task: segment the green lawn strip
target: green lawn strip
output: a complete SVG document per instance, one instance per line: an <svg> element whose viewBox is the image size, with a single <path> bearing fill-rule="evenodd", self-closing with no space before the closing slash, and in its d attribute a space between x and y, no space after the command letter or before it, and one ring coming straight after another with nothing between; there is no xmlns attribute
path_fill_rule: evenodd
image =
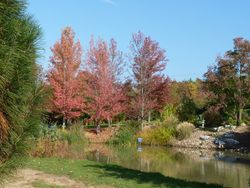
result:
<svg viewBox="0 0 250 188"><path fill-rule="evenodd" d="M55 185L46 183L45 181L41 180L37 180L35 181L34 181L31 183L34 188L68 188L64 186Z"/></svg>
<svg viewBox="0 0 250 188"><path fill-rule="evenodd" d="M34 169L40 170L49 173L59 175L66 175L73 179L92 185L112 185L119 188L138 188L161 187L197 187L201 188L212 187L210 188L223 187L215 184L209 184L196 182L192 182L188 181L165 176L159 173L146 172L142 172L137 170L130 169L115 165L110 164L106 164L92 161L84 160L75 160L52 158L30 158L29 162L27 163L27 167Z"/></svg>

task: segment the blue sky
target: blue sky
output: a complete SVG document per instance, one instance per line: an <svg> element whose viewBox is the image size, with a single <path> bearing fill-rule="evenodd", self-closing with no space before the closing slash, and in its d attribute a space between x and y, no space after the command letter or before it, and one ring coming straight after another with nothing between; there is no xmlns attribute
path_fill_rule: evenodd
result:
<svg viewBox="0 0 250 188"><path fill-rule="evenodd" d="M43 56L39 61L45 68L48 67L50 54L51 56L50 48L60 37L62 29L66 26L71 26L80 40L84 50L86 52L91 35L108 40L113 37L118 43L119 49L127 53L132 33L136 32L140 30L146 35L150 35L153 39L159 42L161 47L165 49L169 61L165 72L171 79L180 80L194 79L197 77L201 78L208 66L214 64L217 55L223 55L226 50L232 49L233 45L233 38L238 37L242 37L250 40L250 0L145 0L28 0L28 12L33 15L43 29L43 37L42 46L44 50Z"/></svg>

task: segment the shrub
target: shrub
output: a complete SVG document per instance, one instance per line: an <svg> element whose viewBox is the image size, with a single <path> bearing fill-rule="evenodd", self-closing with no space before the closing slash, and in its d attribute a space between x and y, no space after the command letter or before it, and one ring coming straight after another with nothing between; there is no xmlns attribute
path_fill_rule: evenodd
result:
<svg viewBox="0 0 250 188"><path fill-rule="evenodd" d="M166 105L161 113L161 117L162 121L164 121L168 119L170 117L171 117L175 116L176 112L176 111L173 105L171 104L167 104L169 105Z"/></svg>
<svg viewBox="0 0 250 188"><path fill-rule="evenodd" d="M159 126L154 128L144 130L140 132L137 136L143 138L143 144L154 145L166 145L171 139L175 133L175 132L174 128L171 128L163 126Z"/></svg>
<svg viewBox="0 0 250 188"><path fill-rule="evenodd" d="M125 145L129 145L131 143L133 136L133 135L130 130L126 127L122 127L115 136L112 140L111 142L112 144Z"/></svg>
<svg viewBox="0 0 250 188"><path fill-rule="evenodd" d="M137 132L138 131L140 126L140 122L134 121L127 121L125 125L120 127L120 128L116 134L108 143L111 144L126 145L130 145L132 143L134 136Z"/></svg>
<svg viewBox="0 0 250 188"><path fill-rule="evenodd" d="M59 130L57 134L58 134L58 138L63 141L67 141L69 144L73 144L79 142L84 142L86 141L83 129L82 128L83 126L79 124L75 124L71 126L70 125L69 129L63 130L64 129Z"/></svg>
<svg viewBox="0 0 250 188"><path fill-rule="evenodd" d="M212 106L213 107L209 107L204 113L205 127L211 127L220 126L225 120L225 115L222 114L217 108Z"/></svg>
<svg viewBox="0 0 250 188"><path fill-rule="evenodd" d="M57 128L57 126L56 125L52 126L49 128L48 126L44 126L40 135L40 138L36 140L36 147L32 150L31 154L34 156L42 157L61 156L65 156L67 152L71 152L69 154L76 150L82 150L83 147L87 140L85 138L84 132L82 129L82 125L78 124L75 124L65 130Z"/></svg>
<svg viewBox="0 0 250 188"><path fill-rule="evenodd" d="M47 139L48 139L52 141L56 141L58 138L57 130L57 126L56 125L48 127L47 125L43 124L41 126L40 138Z"/></svg>
<svg viewBox="0 0 250 188"><path fill-rule="evenodd" d="M175 128L179 122L179 121L175 116L171 116L166 119L164 120L166 121L161 122L160 125L170 128Z"/></svg>
<svg viewBox="0 0 250 188"><path fill-rule="evenodd" d="M193 124L187 122L183 122L179 124L178 124L176 128L176 135L177 139L181 139L179 140L185 139L190 137L195 127Z"/></svg>

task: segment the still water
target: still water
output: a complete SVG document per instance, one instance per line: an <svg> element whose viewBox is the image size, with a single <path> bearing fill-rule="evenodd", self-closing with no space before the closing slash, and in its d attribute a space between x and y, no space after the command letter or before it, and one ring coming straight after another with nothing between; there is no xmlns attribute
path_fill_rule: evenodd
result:
<svg viewBox="0 0 250 188"><path fill-rule="evenodd" d="M85 157L90 160L116 164L128 168L149 172L159 172L166 176L174 177L185 180L220 184L226 187L245 188L250 187L250 154L241 154L233 152L203 151L201 150L177 149L162 147L156 147L142 146L141 151L134 147L122 147L102 145L98 144L94 145L92 144L87 147L85 151Z"/></svg>

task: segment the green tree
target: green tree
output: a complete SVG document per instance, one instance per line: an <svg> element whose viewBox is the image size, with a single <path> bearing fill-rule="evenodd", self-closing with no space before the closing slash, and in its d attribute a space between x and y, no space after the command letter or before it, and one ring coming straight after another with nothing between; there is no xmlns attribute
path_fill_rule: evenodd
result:
<svg viewBox="0 0 250 188"><path fill-rule="evenodd" d="M194 81L191 80L179 82L173 81L170 84L170 102L173 106L175 108L178 119L182 121L186 121L194 123L200 123L196 121L198 121L198 117L204 112L206 103L207 103L207 94L203 89L203 83L199 78Z"/></svg>
<svg viewBox="0 0 250 188"><path fill-rule="evenodd" d="M42 89L41 80L38 80L39 68L35 62L38 56L39 48L39 43L41 34L39 26L34 22L32 18L25 13L26 5L25 1L21 0L2 0L0 3L0 171L1 181L3 175L8 174L10 170L20 165L21 157L25 156L29 145L28 142L29 138L38 134L40 120L42 96L41 97Z"/></svg>

